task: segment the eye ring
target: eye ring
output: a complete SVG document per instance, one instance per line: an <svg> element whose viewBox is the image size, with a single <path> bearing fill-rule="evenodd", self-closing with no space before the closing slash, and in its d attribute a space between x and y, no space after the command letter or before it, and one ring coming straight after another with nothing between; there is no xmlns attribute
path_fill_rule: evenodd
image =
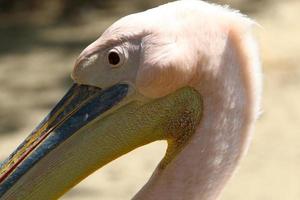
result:
<svg viewBox="0 0 300 200"><path fill-rule="evenodd" d="M111 67L115 68L120 66L124 63L125 59L125 55L123 50L121 49L123 48L112 48L114 49L110 49L107 53L106 58L107 62Z"/></svg>

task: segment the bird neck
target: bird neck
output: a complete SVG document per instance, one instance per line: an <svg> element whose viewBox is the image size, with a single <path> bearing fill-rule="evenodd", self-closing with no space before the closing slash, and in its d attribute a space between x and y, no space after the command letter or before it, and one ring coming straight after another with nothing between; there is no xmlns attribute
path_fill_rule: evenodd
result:
<svg viewBox="0 0 300 200"><path fill-rule="evenodd" d="M157 168L151 178L141 191L135 197L135 199L170 199L174 200L181 199L216 200L224 187L224 186L232 175L240 159L244 154L248 148L254 121L256 117L258 101L255 97L257 90L256 86L257 74L255 65L252 61L247 63L243 61L243 55L234 55L238 52L229 51L225 49L223 57L218 64L212 67L215 71L199 72L199 80L193 80L191 85L198 90L203 98L203 117L195 133L185 147L171 163L164 169ZM225 48L232 49L230 42Z"/></svg>

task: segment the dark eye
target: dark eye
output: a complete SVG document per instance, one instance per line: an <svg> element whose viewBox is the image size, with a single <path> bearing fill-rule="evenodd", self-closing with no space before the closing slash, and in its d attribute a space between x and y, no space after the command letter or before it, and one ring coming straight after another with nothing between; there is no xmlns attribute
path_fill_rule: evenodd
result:
<svg viewBox="0 0 300 200"><path fill-rule="evenodd" d="M109 64L114 65L118 65L120 63L121 59L118 52L114 51L112 51L108 53L108 58Z"/></svg>
<svg viewBox="0 0 300 200"><path fill-rule="evenodd" d="M110 66L114 68L117 67L121 66L124 62L126 59L126 54L124 50L122 50L124 49L120 47L116 47L114 48L109 50L106 55L107 62Z"/></svg>

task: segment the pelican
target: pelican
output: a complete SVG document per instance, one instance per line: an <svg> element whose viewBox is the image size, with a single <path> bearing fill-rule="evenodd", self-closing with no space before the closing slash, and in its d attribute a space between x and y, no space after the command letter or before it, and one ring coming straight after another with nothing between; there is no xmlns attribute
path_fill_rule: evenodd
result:
<svg viewBox="0 0 300 200"><path fill-rule="evenodd" d="M123 17L112 25L94 42L87 47L77 58L72 75L74 84L48 115L14 152L1 164L0 175L0 200L40 200L57 199L86 177L106 164L136 148L158 140L166 140L168 144L165 156L157 166L151 178L133 198L145 200L216 200L249 147L254 125L259 112L261 85L259 57L252 30L255 23L245 16L230 8L195 0L173 2L142 12Z"/></svg>

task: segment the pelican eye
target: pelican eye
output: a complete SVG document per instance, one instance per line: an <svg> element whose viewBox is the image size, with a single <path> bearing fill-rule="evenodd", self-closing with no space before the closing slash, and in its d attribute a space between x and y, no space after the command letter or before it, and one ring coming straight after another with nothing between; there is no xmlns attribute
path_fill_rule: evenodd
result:
<svg viewBox="0 0 300 200"><path fill-rule="evenodd" d="M115 48L110 50L109 50L107 54L107 60L108 64L112 67L118 67L123 64L123 63L125 59L124 52L123 53L122 49Z"/></svg>

